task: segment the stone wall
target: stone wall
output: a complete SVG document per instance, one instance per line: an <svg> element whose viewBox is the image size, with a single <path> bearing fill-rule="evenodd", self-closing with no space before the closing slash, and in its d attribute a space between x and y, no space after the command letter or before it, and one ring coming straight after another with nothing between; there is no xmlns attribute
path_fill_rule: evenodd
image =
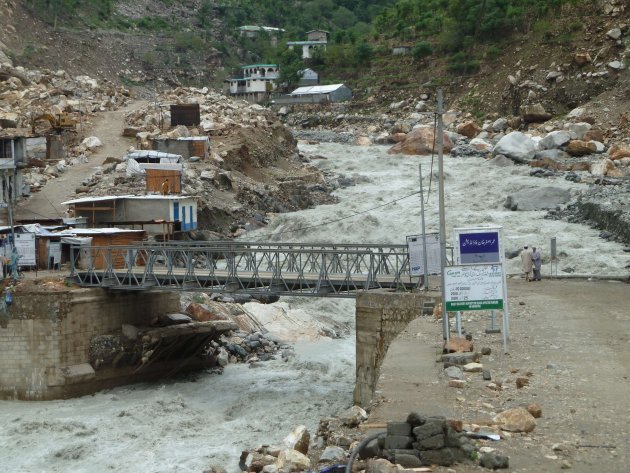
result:
<svg viewBox="0 0 630 473"><path fill-rule="evenodd" d="M154 316L179 311L179 294L167 292L110 292L100 289L71 289L59 291L47 291L37 288L26 292L17 292L0 325L0 398L39 399L49 399L70 395L72 384L84 382L94 377L94 372L88 364L88 351L92 336L119 331L122 324L147 325Z"/></svg>
<svg viewBox="0 0 630 473"><path fill-rule="evenodd" d="M380 368L384 360L390 344L406 327L411 321L420 316L425 302L437 304L441 299L440 293L431 292L395 293L369 291L365 293L358 293L356 301L356 377L354 393L354 403L366 407L372 399L380 373Z"/></svg>

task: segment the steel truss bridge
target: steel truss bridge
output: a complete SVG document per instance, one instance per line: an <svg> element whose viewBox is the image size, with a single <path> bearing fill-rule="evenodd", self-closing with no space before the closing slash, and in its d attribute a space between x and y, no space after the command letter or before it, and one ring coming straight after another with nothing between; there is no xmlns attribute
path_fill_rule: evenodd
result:
<svg viewBox="0 0 630 473"><path fill-rule="evenodd" d="M253 294L343 297L355 297L357 292L375 289L410 290L419 286L421 278L410 276L407 245L356 245L320 244L229 242L177 242L163 243L142 242L126 246L83 247L73 246L71 252L71 279L82 287L100 287L118 290L168 290L218 292L236 292Z"/></svg>

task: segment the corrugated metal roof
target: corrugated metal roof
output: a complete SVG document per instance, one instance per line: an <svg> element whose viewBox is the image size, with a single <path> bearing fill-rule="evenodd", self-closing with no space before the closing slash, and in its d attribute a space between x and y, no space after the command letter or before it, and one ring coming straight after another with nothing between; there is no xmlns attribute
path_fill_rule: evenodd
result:
<svg viewBox="0 0 630 473"><path fill-rule="evenodd" d="M300 87L296 89L288 95L302 95L321 94L330 93L346 85L342 84L333 84L331 85L324 85L308 86Z"/></svg>
<svg viewBox="0 0 630 473"><path fill-rule="evenodd" d="M255 67L271 67L275 68L279 66L276 64L250 64L252 65L247 65L241 66L241 69L243 69Z"/></svg>
<svg viewBox="0 0 630 473"><path fill-rule="evenodd" d="M182 156L177 154L158 151L152 150L141 150L127 153L123 158L123 160L132 159L140 159L144 158L157 159L163 159L168 160L172 162L176 162L182 159Z"/></svg>
<svg viewBox="0 0 630 473"><path fill-rule="evenodd" d="M328 43L325 41L289 41L285 44L290 45L325 45Z"/></svg>

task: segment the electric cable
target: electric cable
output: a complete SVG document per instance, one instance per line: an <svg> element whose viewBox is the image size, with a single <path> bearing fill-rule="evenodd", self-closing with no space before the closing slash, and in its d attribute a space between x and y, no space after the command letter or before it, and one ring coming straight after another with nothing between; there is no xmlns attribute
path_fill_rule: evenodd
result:
<svg viewBox="0 0 630 473"><path fill-rule="evenodd" d="M296 229L262 235L261 235L254 241L259 241L262 239L284 234L287 233L294 233L300 231L316 228L324 226L358 216L369 212L386 206L408 198L416 195L420 193L419 191L413 193L368 209L358 212L351 215L328 221L313 225L302 227Z"/></svg>

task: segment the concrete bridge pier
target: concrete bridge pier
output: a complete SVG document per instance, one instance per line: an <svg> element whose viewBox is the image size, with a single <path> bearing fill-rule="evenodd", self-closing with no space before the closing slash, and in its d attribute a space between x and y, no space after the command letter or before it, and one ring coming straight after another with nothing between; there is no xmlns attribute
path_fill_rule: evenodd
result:
<svg viewBox="0 0 630 473"><path fill-rule="evenodd" d="M429 291L425 292L403 293L370 291L357 294L356 303L356 378L353 399L355 404L366 408L372 400L380 374L380 369L391 343L407 326L410 322L421 315L425 303L438 304L441 300L441 293Z"/></svg>

